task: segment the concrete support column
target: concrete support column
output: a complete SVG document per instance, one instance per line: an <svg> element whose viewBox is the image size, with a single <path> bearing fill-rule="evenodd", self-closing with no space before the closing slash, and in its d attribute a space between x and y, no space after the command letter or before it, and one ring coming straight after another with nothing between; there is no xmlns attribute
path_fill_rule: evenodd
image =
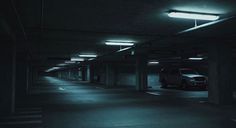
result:
<svg viewBox="0 0 236 128"><path fill-rule="evenodd" d="M232 83L232 76L234 75L232 71L232 53L232 49L228 46L225 44L221 44L217 43L219 44L214 44L214 46L209 47L209 89L208 87L209 95L209 102L216 104L231 104L233 100Z"/></svg>
<svg viewBox="0 0 236 128"><path fill-rule="evenodd" d="M82 79L82 81L86 81L86 67L81 67Z"/></svg>
<svg viewBox="0 0 236 128"><path fill-rule="evenodd" d="M138 56L136 60L136 89L139 91L146 91L147 89L147 56L143 55L139 56Z"/></svg>
<svg viewBox="0 0 236 128"><path fill-rule="evenodd" d="M89 76L88 75L89 78L89 82L92 83L94 82L94 66L95 65L91 64L88 66L88 70Z"/></svg>
<svg viewBox="0 0 236 128"><path fill-rule="evenodd" d="M16 59L15 55L15 48L12 44L8 42L8 45L4 45L0 47L0 52L1 60L3 60L0 64L0 83L1 81L0 88L0 115L9 114L14 112L15 110L15 64L16 66L15 59Z"/></svg>
<svg viewBox="0 0 236 128"><path fill-rule="evenodd" d="M106 74L105 77L106 75L105 80L105 84L107 87L111 87L116 86L116 79L117 75L115 66L111 64L106 64L105 71Z"/></svg>

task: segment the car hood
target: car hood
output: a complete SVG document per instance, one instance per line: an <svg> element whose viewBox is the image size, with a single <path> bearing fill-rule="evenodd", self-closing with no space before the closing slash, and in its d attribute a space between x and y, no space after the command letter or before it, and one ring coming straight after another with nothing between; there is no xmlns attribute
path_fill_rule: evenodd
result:
<svg viewBox="0 0 236 128"><path fill-rule="evenodd" d="M206 77L204 75L194 74L183 74L183 76L191 78L198 77Z"/></svg>

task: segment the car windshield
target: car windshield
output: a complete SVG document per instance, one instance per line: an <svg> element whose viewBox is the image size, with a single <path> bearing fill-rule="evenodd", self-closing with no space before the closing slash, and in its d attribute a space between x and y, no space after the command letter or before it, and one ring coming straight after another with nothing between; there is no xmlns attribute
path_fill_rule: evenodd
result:
<svg viewBox="0 0 236 128"><path fill-rule="evenodd" d="M184 74L198 74L196 71L192 70L181 70L181 73Z"/></svg>

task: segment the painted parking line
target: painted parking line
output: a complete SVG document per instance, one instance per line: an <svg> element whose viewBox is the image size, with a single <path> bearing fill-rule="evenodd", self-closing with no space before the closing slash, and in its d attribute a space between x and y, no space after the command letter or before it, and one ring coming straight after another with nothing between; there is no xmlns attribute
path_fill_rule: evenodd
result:
<svg viewBox="0 0 236 128"><path fill-rule="evenodd" d="M19 125L32 124L40 124L43 122L40 120L33 120L29 121L14 121L4 122L0 122L0 125Z"/></svg>
<svg viewBox="0 0 236 128"><path fill-rule="evenodd" d="M148 94L155 95L157 96L162 95L160 93L156 92L145 92Z"/></svg>
<svg viewBox="0 0 236 128"><path fill-rule="evenodd" d="M57 88L62 91L64 91L66 89L62 87Z"/></svg>

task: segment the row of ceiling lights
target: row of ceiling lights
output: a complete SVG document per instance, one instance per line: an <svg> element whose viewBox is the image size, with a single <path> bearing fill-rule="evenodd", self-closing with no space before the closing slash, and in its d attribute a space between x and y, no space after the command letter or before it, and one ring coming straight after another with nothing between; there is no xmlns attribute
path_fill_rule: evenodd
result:
<svg viewBox="0 0 236 128"><path fill-rule="evenodd" d="M175 18L193 19L194 20L203 20L214 21L219 19L220 18L219 15L203 13L190 12L176 11L169 11L167 15L170 17ZM126 46L128 47L121 49L121 48L116 52L119 52L130 49L133 45L134 47L134 43L136 43L136 41L130 40L109 40L105 41L106 46L107 45L116 46ZM70 61L66 61L66 62L62 64L58 64L58 66L66 66L66 65L78 63L85 60L84 58L90 58L87 60L92 60L98 56L95 54L82 54L78 56L80 57L72 57ZM197 57L192 57L187 59L197 61L203 60L205 58ZM159 64L159 62L155 60L152 60L147 63L150 65L154 65ZM47 70L45 71L48 72L49 72L60 69L62 67L53 67Z"/></svg>

